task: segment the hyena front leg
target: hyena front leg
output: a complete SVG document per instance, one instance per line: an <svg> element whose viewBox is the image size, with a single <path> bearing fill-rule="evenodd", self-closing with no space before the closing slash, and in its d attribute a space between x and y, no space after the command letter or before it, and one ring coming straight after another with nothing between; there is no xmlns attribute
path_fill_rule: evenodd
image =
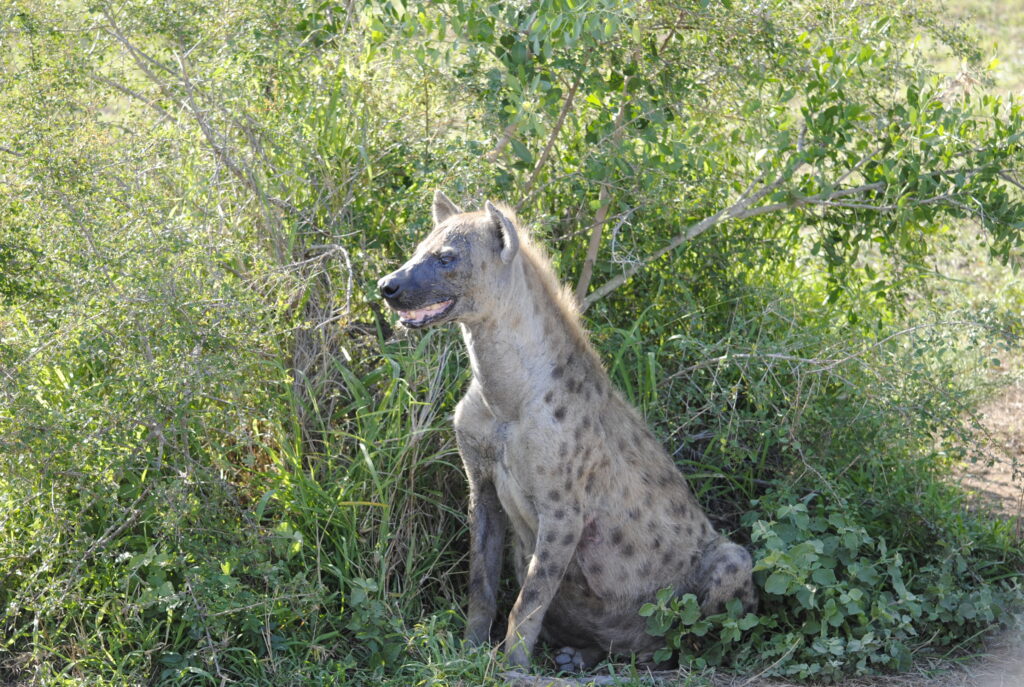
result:
<svg viewBox="0 0 1024 687"><path fill-rule="evenodd" d="M550 605L579 543L584 523L578 507L559 506L544 510L539 514L534 553L529 562L520 592L510 614L508 628L503 647L510 665L528 667L531 654L541 629L545 613Z"/></svg>
<svg viewBox="0 0 1024 687"><path fill-rule="evenodd" d="M470 519L470 573L466 636L467 641L473 645L480 645L489 641L491 628L496 612L496 603L506 526L506 517L502 509L493 483L488 479L471 480L469 513Z"/></svg>

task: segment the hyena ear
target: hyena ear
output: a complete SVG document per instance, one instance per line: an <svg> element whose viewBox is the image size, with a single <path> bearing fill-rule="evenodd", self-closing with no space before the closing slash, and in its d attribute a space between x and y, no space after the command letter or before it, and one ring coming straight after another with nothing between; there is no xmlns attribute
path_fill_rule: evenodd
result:
<svg viewBox="0 0 1024 687"><path fill-rule="evenodd" d="M461 210L444 194L440 190L436 190L434 195L433 206L433 218L435 226L440 224L453 215L461 214Z"/></svg>
<svg viewBox="0 0 1024 687"><path fill-rule="evenodd" d="M503 263L508 264L514 257L518 251L519 247L519 241L517 231L515 225L505 214L489 201L486 201L485 208L499 233L502 245L500 256Z"/></svg>

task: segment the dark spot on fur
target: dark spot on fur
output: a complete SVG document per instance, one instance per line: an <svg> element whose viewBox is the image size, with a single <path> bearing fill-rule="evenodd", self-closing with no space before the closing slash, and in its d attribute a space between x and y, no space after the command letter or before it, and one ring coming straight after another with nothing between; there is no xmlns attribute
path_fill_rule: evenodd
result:
<svg viewBox="0 0 1024 687"><path fill-rule="evenodd" d="M585 464L581 461L577 467L576 474L576 479L578 480L582 479L582 477L584 470Z"/></svg>
<svg viewBox="0 0 1024 687"><path fill-rule="evenodd" d="M685 501L677 500L673 502L672 510L673 514L679 517L685 517L688 511L688 507Z"/></svg>
<svg viewBox="0 0 1024 687"><path fill-rule="evenodd" d="M650 562L646 562L640 567L639 572L640 577L647 577L651 574L651 570L652 566L651 566Z"/></svg>
<svg viewBox="0 0 1024 687"><path fill-rule="evenodd" d="M564 374L564 370L563 366L559 365L552 370L552 378L557 380L561 378Z"/></svg>
<svg viewBox="0 0 1024 687"><path fill-rule="evenodd" d="M564 441L559 444L559 454L562 459L566 458L568 450L567 442Z"/></svg>
<svg viewBox="0 0 1024 687"><path fill-rule="evenodd" d="M673 552L670 550L666 550L661 557L661 562L663 566L667 566L671 562L673 558Z"/></svg>
<svg viewBox="0 0 1024 687"><path fill-rule="evenodd" d="M549 553L546 549L541 549L537 554L538 560L543 563L549 558Z"/></svg>
<svg viewBox="0 0 1024 687"><path fill-rule="evenodd" d="M618 440L618 447L620 451L625 452L628 448L628 443L624 438L620 437Z"/></svg>
<svg viewBox="0 0 1024 687"><path fill-rule="evenodd" d="M611 541L614 546L620 544L623 538L623 533L621 528L615 528L611 535Z"/></svg>
<svg viewBox="0 0 1024 687"><path fill-rule="evenodd" d="M635 546L631 543L627 543L622 549L623 555L627 557L632 557L635 553Z"/></svg>
<svg viewBox="0 0 1024 687"><path fill-rule="evenodd" d="M558 421L562 421L564 419L566 412L566 408L563 406L559 406L553 413L554 418Z"/></svg>
<svg viewBox="0 0 1024 687"><path fill-rule="evenodd" d="M560 519L558 520L564 519L565 515L565 510L560 508L555 510L553 514L555 519Z"/></svg>
<svg viewBox="0 0 1024 687"><path fill-rule="evenodd" d="M627 510L627 514L629 518L635 520L639 519L640 515L640 511L639 507L633 507Z"/></svg>
<svg viewBox="0 0 1024 687"><path fill-rule="evenodd" d="M534 603L537 599L538 595L538 591L534 589L527 589L523 591L522 597L524 604L530 604Z"/></svg>
<svg viewBox="0 0 1024 687"><path fill-rule="evenodd" d="M582 436L583 430L582 426L577 426L574 431L574 440L578 443Z"/></svg>
<svg viewBox="0 0 1024 687"><path fill-rule="evenodd" d="M587 477L585 485L585 490L588 494L593 490L595 475L592 471Z"/></svg>
<svg viewBox="0 0 1024 687"><path fill-rule="evenodd" d="M582 427L585 429L589 429L591 425L591 420L589 416L584 416L583 420L582 421Z"/></svg>
<svg viewBox="0 0 1024 687"><path fill-rule="evenodd" d="M552 543L556 540L557 534L553 531L548 531L545 536L545 541L548 543Z"/></svg>
<svg viewBox="0 0 1024 687"><path fill-rule="evenodd" d="M564 490L569 493L572 489L573 484L573 480L571 476L566 478L564 485Z"/></svg>
<svg viewBox="0 0 1024 687"><path fill-rule="evenodd" d="M656 538L653 542L652 547L654 550L658 550L660 548L661 544L661 540Z"/></svg>
<svg viewBox="0 0 1024 687"><path fill-rule="evenodd" d="M554 393L553 395L553 390L548 390L544 396L544 399L545 403L551 403Z"/></svg>
<svg viewBox="0 0 1024 687"><path fill-rule="evenodd" d="M596 577L596 576L600 576L603 571L603 566L599 563L593 563L588 566L591 574Z"/></svg>
<svg viewBox="0 0 1024 687"><path fill-rule="evenodd" d="M701 556L699 552L695 551L691 556L690 564L692 567L696 567L700 560Z"/></svg>
<svg viewBox="0 0 1024 687"><path fill-rule="evenodd" d="M686 530L687 536L693 537L693 529L692 525L688 525L686 526Z"/></svg>
<svg viewBox="0 0 1024 687"><path fill-rule="evenodd" d="M556 489L551 489L548 493L548 498L552 501L560 501L561 497L561 493Z"/></svg>
<svg viewBox="0 0 1024 687"><path fill-rule="evenodd" d="M738 571L738 566L734 563L729 563L726 567L726 573L730 575L735 575Z"/></svg>
<svg viewBox="0 0 1024 687"><path fill-rule="evenodd" d="M562 544L566 546L573 544L576 540L575 536L571 533L567 533L562 540Z"/></svg>

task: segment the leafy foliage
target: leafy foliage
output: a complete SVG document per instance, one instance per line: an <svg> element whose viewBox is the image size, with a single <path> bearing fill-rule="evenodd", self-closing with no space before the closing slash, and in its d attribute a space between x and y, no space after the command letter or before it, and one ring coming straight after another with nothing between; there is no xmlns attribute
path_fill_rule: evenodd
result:
<svg viewBox="0 0 1024 687"><path fill-rule="evenodd" d="M756 550L755 577L764 592L762 615L742 614L738 601L723 614L702 618L696 598L691 594L673 598L671 589L662 590L655 601L639 610L648 620L648 632L666 638L669 647L660 651L665 659L674 649L683 653L697 667L721 663L728 657L740 665L756 665L770 659L777 674L803 679L833 681L844 676L869 674L884 669L909 670L914 648L928 632L927 641L936 648L958 644L967 633L982 631L995 622L1012 622L1014 611L1020 609L1019 588L965 582L971 553L966 542L916 570L899 550L890 549L884 537L869 535L861 515L847 503L841 508L809 508L806 499L777 507L772 520L750 518Z"/></svg>

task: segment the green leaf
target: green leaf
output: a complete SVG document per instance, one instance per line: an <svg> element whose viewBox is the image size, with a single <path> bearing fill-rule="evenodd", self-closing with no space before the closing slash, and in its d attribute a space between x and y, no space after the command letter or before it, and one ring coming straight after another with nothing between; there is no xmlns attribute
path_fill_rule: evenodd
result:
<svg viewBox="0 0 1024 687"><path fill-rule="evenodd" d="M512 139L510 143L513 153L524 162L528 165L533 165L533 156L527 147L518 139Z"/></svg>
<svg viewBox="0 0 1024 687"><path fill-rule="evenodd" d="M764 587L765 591L771 594L783 595L788 592L791 578L787 575L779 572L775 572L770 575L766 581Z"/></svg>

